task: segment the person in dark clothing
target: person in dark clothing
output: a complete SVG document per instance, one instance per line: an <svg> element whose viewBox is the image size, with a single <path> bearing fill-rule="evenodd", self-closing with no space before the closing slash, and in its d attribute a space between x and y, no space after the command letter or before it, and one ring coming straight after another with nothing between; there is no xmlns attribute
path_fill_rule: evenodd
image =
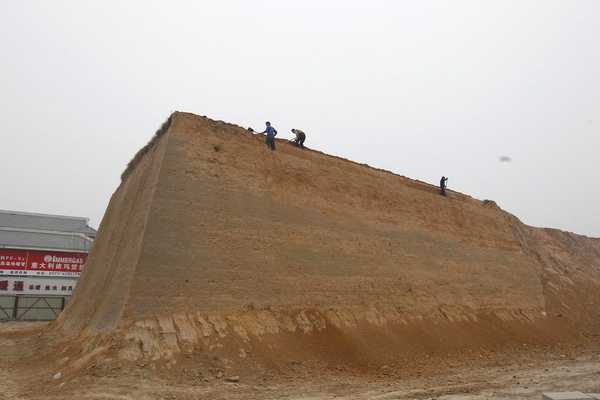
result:
<svg viewBox="0 0 600 400"><path fill-rule="evenodd" d="M440 194L444 196L446 196L446 189L448 178L444 176L443 175L440 181Z"/></svg>
<svg viewBox="0 0 600 400"><path fill-rule="evenodd" d="M266 133L266 143L269 148L273 151L275 150L275 137L277 134L277 130L273 127L272 127L270 122L268 120L266 123L266 130L260 133L264 134Z"/></svg>
<svg viewBox="0 0 600 400"><path fill-rule="evenodd" d="M293 141L295 144L297 146L303 149L304 147L303 145L306 138L306 136L304 132L298 129L291 129L291 132L294 133L296 137L295 138Z"/></svg>

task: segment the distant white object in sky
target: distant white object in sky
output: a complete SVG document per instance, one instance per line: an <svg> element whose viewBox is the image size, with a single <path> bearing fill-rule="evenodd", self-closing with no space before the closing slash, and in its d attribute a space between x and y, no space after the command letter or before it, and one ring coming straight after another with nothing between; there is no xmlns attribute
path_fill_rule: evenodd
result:
<svg viewBox="0 0 600 400"><path fill-rule="evenodd" d="M511 157L507 156L500 156L499 159L500 162L510 162L512 161Z"/></svg>

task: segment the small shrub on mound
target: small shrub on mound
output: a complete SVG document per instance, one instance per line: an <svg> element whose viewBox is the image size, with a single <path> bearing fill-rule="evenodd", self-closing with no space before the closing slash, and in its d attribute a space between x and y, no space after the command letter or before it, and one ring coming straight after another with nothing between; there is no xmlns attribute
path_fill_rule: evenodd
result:
<svg viewBox="0 0 600 400"><path fill-rule="evenodd" d="M144 147L139 150L128 164L125 170L121 176L121 181L124 181L131 172L140 161L145 154L149 152L149 150L153 148L158 139L166 133L170 126L173 118L173 113L171 115L161 126L155 133L151 139Z"/></svg>

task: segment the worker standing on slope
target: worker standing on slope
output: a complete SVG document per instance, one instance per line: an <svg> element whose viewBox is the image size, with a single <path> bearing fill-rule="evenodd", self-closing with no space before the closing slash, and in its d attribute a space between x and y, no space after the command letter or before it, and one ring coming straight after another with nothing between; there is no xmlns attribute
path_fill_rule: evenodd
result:
<svg viewBox="0 0 600 400"><path fill-rule="evenodd" d="M448 178L444 176L443 175L440 181L440 193L442 196L446 196L446 189Z"/></svg>
<svg viewBox="0 0 600 400"><path fill-rule="evenodd" d="M306 138L306 136L304 132L298 129L293 128L295 129L291 129L291 132L295 134L295 138L293 141L297 147L304 149L303 145Z"/></svg>
<svg viewBox="0 0 600 400"><path fill-rule="evenodd" d="M260 133L264 134L266 133L266 143L269 148L274 151L275 149L275 137L277 134L277 130L273 127L272 127L270 122L268 120L266 123L266 130Z"/></svg>

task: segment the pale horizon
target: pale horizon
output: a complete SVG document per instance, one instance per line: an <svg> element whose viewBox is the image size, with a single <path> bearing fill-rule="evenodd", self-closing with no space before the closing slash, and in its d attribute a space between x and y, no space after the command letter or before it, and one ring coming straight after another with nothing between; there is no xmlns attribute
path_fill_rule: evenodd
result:
<svg viewBox="0 0 600 400"><path fill-rule="evenodd" d="M170 2L11 2L1 5L0 24L4 59L0 69L4 90L0 93L3 143L0 152L5 188L0 199L0 209L86 217L96 229L129 161L173 111L184 111L262 131L267 119L278 129L280 138L291 138L290 128L299 128L307 133L306 147L436 185L442 175L449 176L448 188L482 200L490 199L528 225L558 229L600 238L600 196L598 159L600 116L600 23L600 3L592 0L479 2L475 1L314 1L303 2L226 0L217 2L174 1Z"/></svg>

